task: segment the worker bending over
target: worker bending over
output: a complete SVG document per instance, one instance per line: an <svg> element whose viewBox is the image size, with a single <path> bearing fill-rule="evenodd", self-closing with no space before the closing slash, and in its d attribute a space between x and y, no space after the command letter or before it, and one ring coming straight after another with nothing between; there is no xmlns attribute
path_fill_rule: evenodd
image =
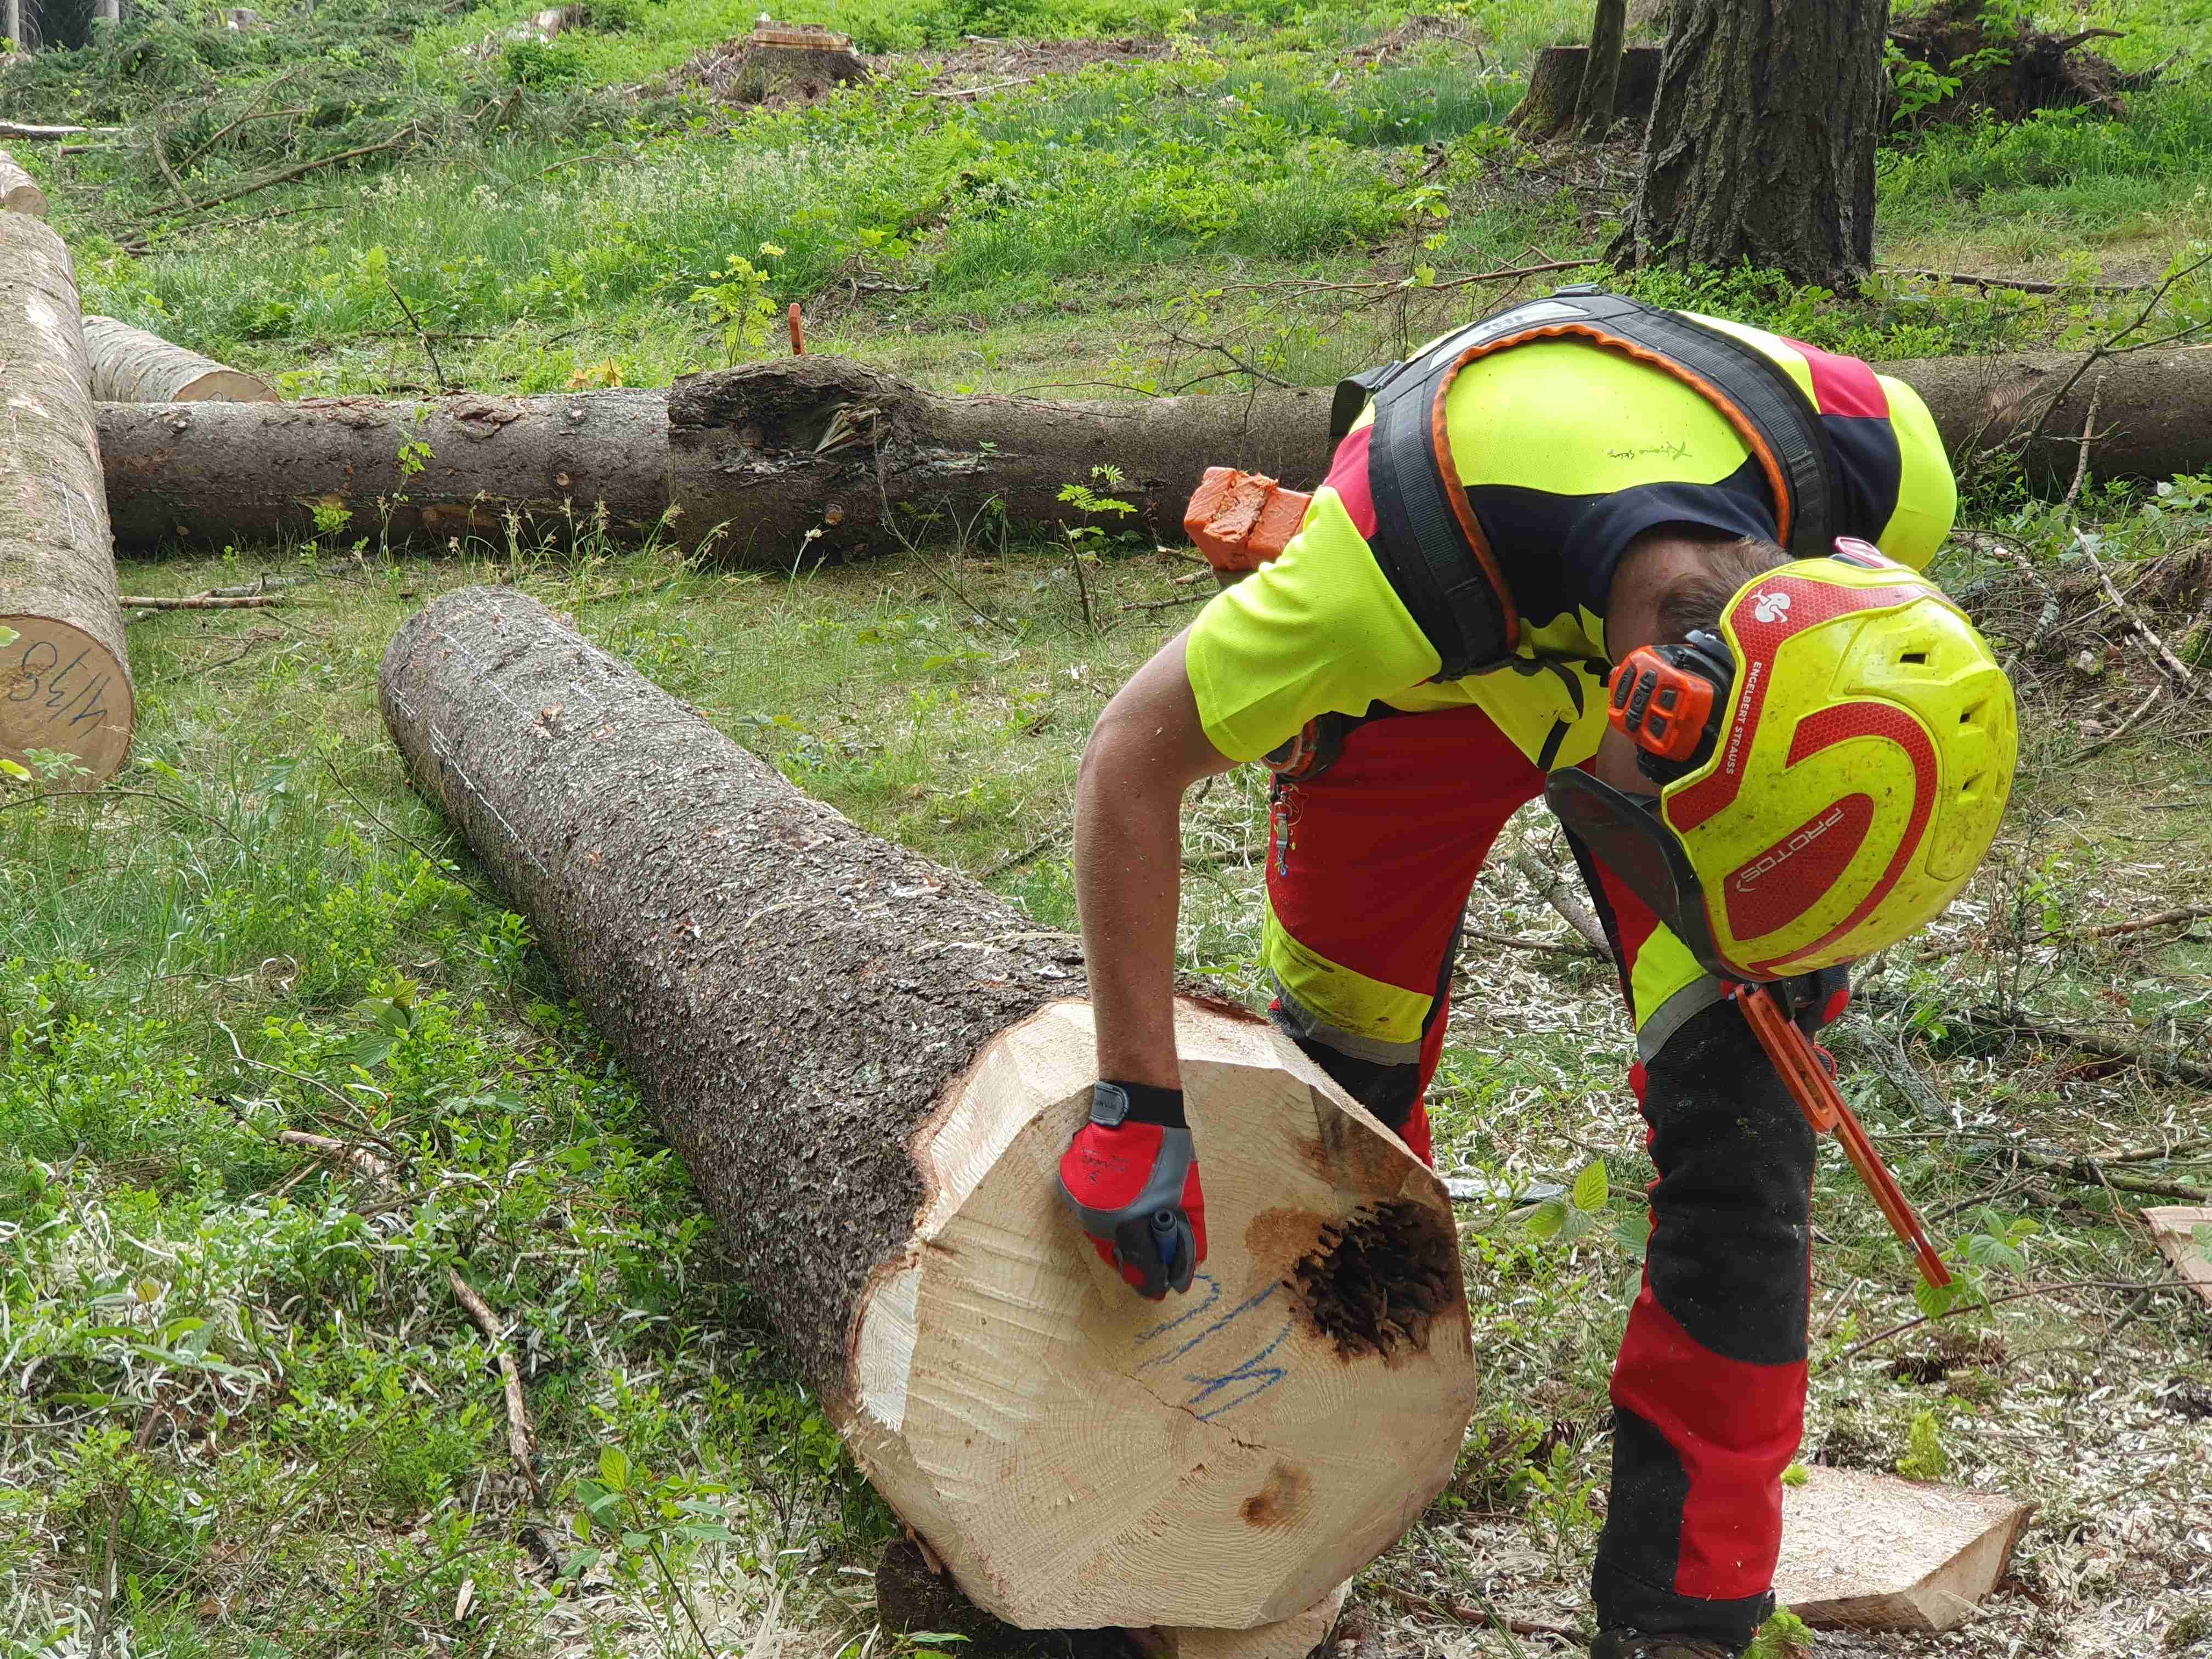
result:
<svg viewBox="0 0 2212 1659"><path fill-rule="evenodd" d="M1123 685L1092 731L1079 786L1074 866L1103 1080L1061 1167L1066 1198L1100 1251L1142 1295L1185 1289L1206 1249L1199 1166L1207 1125L1185 1122L1172 1013L1182 796L1195 780L1263 757L1273 769L1263 946L1278 1024L1322 1068L1425 1160L1431 1153L1424 1095L1439 1060L1462 913L1478 871L1506 818L1541 793L1561 819L1610 941L1638 1033L1632 1073L1656 1170L1648 1258L1611 1383L1616 1413L1610 1502L1592 1576L1600 1659L1707 1659L1741 1653L1771 1607L1783 1472L1800 1444L1806 1380L1813 1132L1730 991L1765 982L1807 1033L1841 1012L1846 963L1913 933L1957 894L1993 840L2017 757L2013 692L1979 634L1921 573L1950 529L1956 490L1934 422L1913 391L1863 364L1758 330L1577 288L1474 325L1340 389L1334 465L1278 557L1231 538L1207 548L1218 568L1254 564Z"/></svg>

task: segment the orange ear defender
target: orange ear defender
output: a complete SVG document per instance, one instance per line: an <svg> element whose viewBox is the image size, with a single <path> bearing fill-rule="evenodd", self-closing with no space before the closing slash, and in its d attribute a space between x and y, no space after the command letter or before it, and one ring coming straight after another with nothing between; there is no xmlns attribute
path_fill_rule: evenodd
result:
<svg viewBox="0 0 2212 1659"><path fill-rule="evenodd" d="M1608 723L1644 750L1638 764L1655 781L1668 782L1699 760L1714 730L1716 714L1734 679L1734 662L1724 643L1700 630L1681 645L1641 646L1630 652L1609 678Z"/></svg>

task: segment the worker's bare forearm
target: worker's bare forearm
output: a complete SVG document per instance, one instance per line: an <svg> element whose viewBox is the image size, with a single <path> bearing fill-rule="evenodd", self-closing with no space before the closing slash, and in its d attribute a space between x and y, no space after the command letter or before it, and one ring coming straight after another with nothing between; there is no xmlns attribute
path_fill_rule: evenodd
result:
<svg viewBox="0 0 2212 1659"><path fill-rule="evenodd" d="M1101 717L1085 754L1077 799L1074 876L1097 1026L1101 1077L1169 1088L1181 1087L1174 1042L1172 991L1180 882L1180 814L1182 796L1192 781L1231 765L1203 737L1177 639L1138 672Z"/></svg>

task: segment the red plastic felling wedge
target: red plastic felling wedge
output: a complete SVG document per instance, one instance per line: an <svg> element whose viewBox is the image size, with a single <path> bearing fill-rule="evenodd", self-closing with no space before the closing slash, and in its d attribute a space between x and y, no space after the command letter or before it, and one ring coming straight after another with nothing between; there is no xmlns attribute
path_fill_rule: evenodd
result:
<svg viewBox="0 0 2212 1659"><path fill-rule="evenodd" d="M1212 467L1206 471L1189 501L1183 521L1187 534L1218 574L1247 573L1279 556L1303 524L1311 495L1285 489L1273 478L1224 467Z"/></svg>
<svg viewBox="0 0 2212 1659"><path fill-rule="evenodd" d="M1896 1234L1914 1255L1923 1279L1934 1288L1948 1286L1952 1279L1917 1215L1822 1063L1809 1036L1782 1011L1771 993L1760 986L1736 986L1732 994L1814 1131L1832 1133Z"/></svg>

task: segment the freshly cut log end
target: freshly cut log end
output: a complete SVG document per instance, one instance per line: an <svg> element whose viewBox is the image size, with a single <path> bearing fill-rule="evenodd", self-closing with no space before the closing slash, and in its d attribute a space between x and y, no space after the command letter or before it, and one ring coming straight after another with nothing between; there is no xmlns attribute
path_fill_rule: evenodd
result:
<svg viewBox="0 0 2212 1659"><path fill-rule="evenodd" d="M274 403L279 401L276 392L257 376L234 369L143 331L100 314L88 314L83 319L84 336L90 362L92 395L102 403L155 403L211 401Z"/></svg>
<svg viewBox="0 0 2212 1659"><path fill-rule="evenodd" d="M23 168L5 150L0 150L0 210L26 215L42 220L47 216L48 204L43 191Z"/></svg>
<svg viewBox="0 0 2212 1659"><path fill-rule="evenodd" d="M2154 1243L2184 1282L2190 1285L2206 1303L2212 1304L2212 1250L2197 1242L2199 1229L2212 1228L2212 1207L2172 1206L2147 1208L2142 1212L2146 1224L2151 1229Z"/></svg>
<svg viewBox="0 0 2212 1659"><path fill-rule="evenodd" d="M988 1047L916 1142L929 1197L908 1250L874 1278L854 1322L847 1436L874 1482L981 1606L1021 1626L1258 1626L1297 1614L1396 1538L1443 1486L1474 1404L1473 1349L1449 1200L1436 1177L1348 1103L1296 1048L1249 1014L1186 999L1178 1010L1177 1045L1206 1197L1211 1252L1187 1297L1140 1300L1081 1240L1057 1197L1057 1161L1086 1112L1097 1062L1087 1004L1047 1007ZM1385 1284L1408 1295L1401 1311L1383 1307Z"/></svg>
<svg viewBox="0 0 2212 1659"><path fill-rule="evenodd" d="M132 690L126 664L119 655L92 634L51 617L0 615L0 754L20 763L39 752L68 754L96 781L110 777L121 767L131 746L133 719Z"/></svg>
<svg viewBox="0 0 2212 1659"><path fill-rule="evenodd" d="M1784 1488L1784 1540L1773 1583L1778 1599L1813 1627L1943 1632L1962 1625L2002 1577L2033 1506L1997 1493L1918 1483L1876 1474L1814 1466L1802 1486Z"/></svg>
<svg viewBox="0 0 2212 1659"><path fill-rule="evenodd" d="M73 268L65 245L42 221L0 213L0 394L8 418L8 441L0 447L0 757L32 763L43 753L71 757L94 783L113 774L128 751L136 707L127 662Z"/></svg>
<svg viewBox="0 0 2212 1659"><path fill-rule="evenodd" d="M1328 1640L1336 1624L1352 1585L1348 1579L1307 1609L1276 1622L1247 1630L1229 1630L1163 1626L1132 1634L1147 1659L1307 1659Z"/></svg>
<svg viewBox="0 0 2212 1659"><path fill-rule="evenodd" d="M388 648L379 684L385 718L418 787L443 809L520 910L632 1077L720 1224L732 1258L880 1492L981 1608L1028 1628L1254 1627L1303 1612L1389 1544L1447 1482L1474 1399L1476 1372L1449 1199L1436 1176L1263 1020L1194 994L1178 1002L1178 1043L1208 1202L1209 1256L1188 1296L1146 1304L1097 1259L1058 1199L1057 1162L1084 1114L1097 1066L1079 949L973 883L860 831L521 593L471 588L411 618ZM1435 1305L1401 1315L1370 1300L1433 1269ZM1332 1297L1371 1315L1363 1347L1346 1341Z"/></svg>

